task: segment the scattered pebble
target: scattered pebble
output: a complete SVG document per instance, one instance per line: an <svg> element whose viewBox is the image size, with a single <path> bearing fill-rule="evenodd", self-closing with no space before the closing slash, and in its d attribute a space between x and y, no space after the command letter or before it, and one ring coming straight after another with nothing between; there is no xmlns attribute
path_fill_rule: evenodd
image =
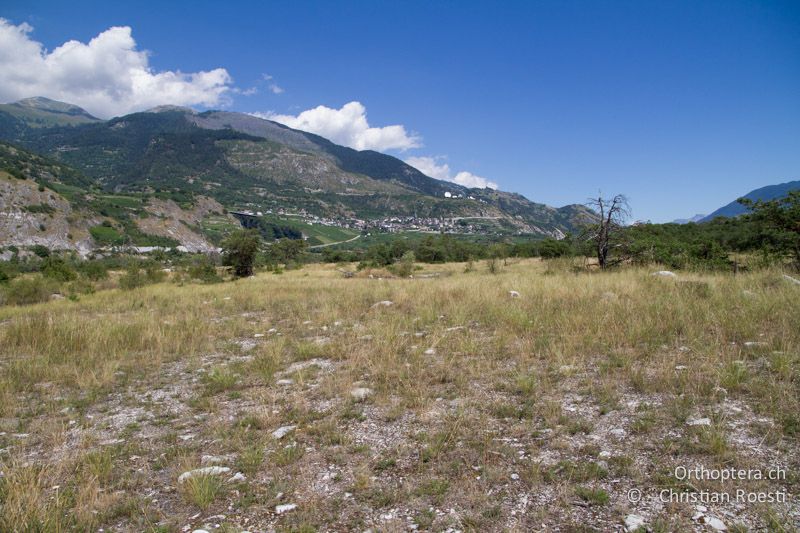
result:
<svg viewBox="0 0 800 533"><path fill-rule="evenodd" d="M293 510L297 508L297 504L280 504L275 507L275 510L276 514L282 514Z"/></svg>
<svg viewBox="0 0 800 533"><path fill-rule="evenodd" d="M272 437L276 439L281 439L289 433L296 429L296 425L289 425L280 427L272 432Z"/></svg>
<svg viewBox="0 0 800 533"><path fill-rule="evenodd" d="M695 419L689 419L686 424L690 426L710 426L712 421L708 418L697 418Z"/></svg>
<svg viewBox="0 0 800 533"><path fill-rule="evenodd" d="M631 514L625 517L625 522L626 530L630 532L635 531L646 524L645 519L641 516L635 514Z"/></svg>

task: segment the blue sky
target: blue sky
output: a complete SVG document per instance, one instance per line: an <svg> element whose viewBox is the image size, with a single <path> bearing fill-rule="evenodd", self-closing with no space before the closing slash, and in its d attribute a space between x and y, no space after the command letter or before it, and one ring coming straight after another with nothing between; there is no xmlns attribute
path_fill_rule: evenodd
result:
<svg viewBox="0 0 800 533"><path fill-rule="evenodd" d="M128 26L136 50L148 50L143 68L154 77L149 92L111 101L117 93L106 91L94 108L112 114L148 105L161 94L190 104L280 116L288 123L330 131L335 140L384 150L451 179L484 179L536 201L558 206L582 201L599 191L629 195L635 218L662 221L709 212L754 188L800 178L800 2L568 2L167 2L57 2L5 0L0 10L9 27L28 24L13 37L42 44L42 57L71 40L87 43L113 26ZM75 95L89 110L94 103L82 84L95 70L41 85L62 95ZM39 88L30 79L0 87L0 99L8 100ZM29 78L38 72L20 59L16 66L6 65L3 71L26 71ZM108 50L99 45L91 50L91 67ZM211 73L171 84L178 73ZM125 46L125 35L115 34L108 47ZM300 115L321 105L331 109ZM42 61L40 68L53 70L52 62ZM372 130L364 130L364 112Z"/></svg>

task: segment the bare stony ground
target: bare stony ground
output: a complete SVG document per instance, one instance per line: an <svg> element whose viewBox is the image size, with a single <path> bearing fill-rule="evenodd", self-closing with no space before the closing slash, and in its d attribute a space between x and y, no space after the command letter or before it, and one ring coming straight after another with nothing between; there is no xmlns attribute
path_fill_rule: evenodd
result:
<svg viewBox="0 0 800 533"><path fill-rule="evenodd" d="M680 291L672 280L652 280L646 270L601 276L548 275L540 263L518 263L493 276L482 272L463 274L454 266L441 277L416 279L339 278L333 266L212 286L154 287L76 302L57 302L0 316L5 390L15 393L0 419L0 498L5 524L34 530L157 531L635 531L795 531L800 523L798 428L798 335L798 289L773 282L773 273L734 280L709 278L712 296L642 296L650 291ZM67 313L91 319L64 325L79 341L60 350L78 358L85 349L115 363L76 368L21 328L33 315L55 322ZM116 348L107 329L131 319L162 327L134 356ZM732 468L781 478L735 480L683 479L681 467L717 472ZM36 371L31 360L44 354L70 376ZM198 344L167 343L175 328L190 328ZM772 495L778 502L736 502L737 489L747 497ZM45 328L38 335L63 341L65 331ZM598 301L619 318L597 318ZM745 326L729 315L735 307L751 321ZM730 309L709 310L736 294ZM669 501L668 491L698 501ZM707 501L724 492L732 501Z"/></svg>

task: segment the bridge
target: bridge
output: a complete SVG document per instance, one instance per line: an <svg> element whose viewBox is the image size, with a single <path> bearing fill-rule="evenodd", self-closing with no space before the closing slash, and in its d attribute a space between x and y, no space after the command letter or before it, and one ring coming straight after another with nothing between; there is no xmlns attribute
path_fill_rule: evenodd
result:
<svg viewBox="0 0 800 533"><path fill-rule="evenodd" d="M255 214L247 212L229 211L229 214L236 218L244 228L249 229L257 229L261 227L261 217Z"/></svg>

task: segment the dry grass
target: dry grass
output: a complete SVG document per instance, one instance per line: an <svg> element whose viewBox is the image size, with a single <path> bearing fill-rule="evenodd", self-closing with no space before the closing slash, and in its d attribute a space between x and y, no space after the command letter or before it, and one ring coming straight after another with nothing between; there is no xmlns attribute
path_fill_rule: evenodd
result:
<svg viewBox="0 0 800 533"><path fill-rule="evenodd" d="M108 290L73 301L0 309L0 462L0 530L110 527L119 530L177 529L219 512L231 516L223 525L258 530L270 528L402 529L408 519L423 529L528 529L592 523L602 530L620 525L628 511L680 529L691 526L692 506L636 507L624 498L630 486L653 492L670 481L669 470L677 465L783 467L794 474L780 486L796 492L800 425L800 291L769 270L741 275L685 275L676 280L654 278L645 268L598 274L576 274L563 264L520 261L501 266L494 275L481 263L468 273L463 265L443 265L415 273L415 279L344 278L330 265L216 285L157 285L131 291ZM211 476L175 495L175 474L207 453L222 456L248 478L235 486ZM724 508L729 524L789 524L798 517L797 503ZM271 432L284 424L297 428L279 441ZM273 506L290 501L299 508L277 516ZM710 416L711 426L689 427L686 420ZM366 386L373 393L358 401L349 391ZM83 452L78 465L69 451L77 445ZM384 299L395 305L372 308ZM192 522L198 506L206 513Z"/></svg>

